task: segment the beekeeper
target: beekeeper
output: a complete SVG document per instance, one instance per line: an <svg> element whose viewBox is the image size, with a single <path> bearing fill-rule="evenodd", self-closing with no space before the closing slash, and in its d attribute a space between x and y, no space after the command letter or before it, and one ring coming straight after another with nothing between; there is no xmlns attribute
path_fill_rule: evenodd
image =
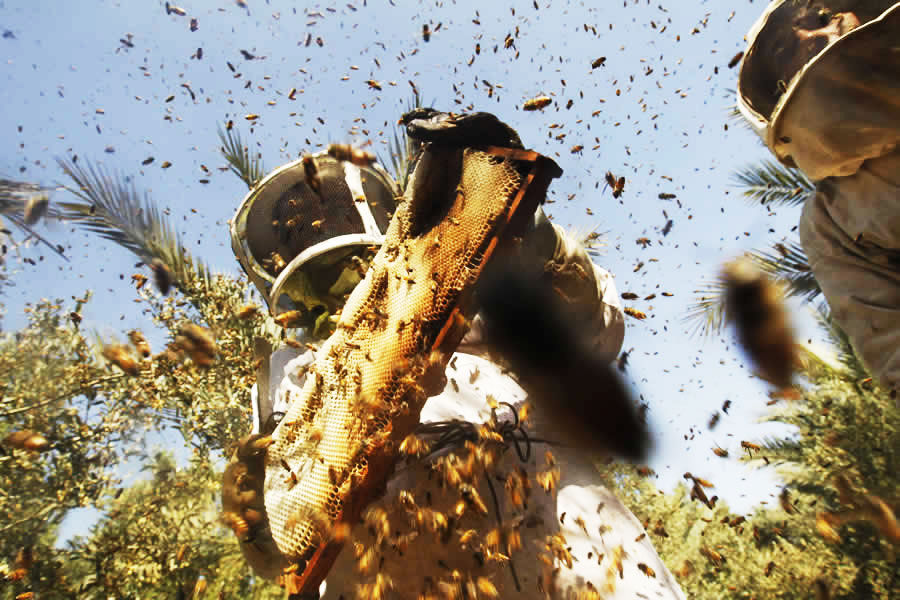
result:
<svg viewBox="0 0 900 600"><path fill-rule="evenodd" d="M740 110L781 163L802 170L815 184L815 192L806 199L798 231L814 275L837 321L873 373L895 396L900 384L900 149L900 2L889 0L779 0L772 2L748 34L748 46L739 76L738 97Z"/></svg>
<svg viewBox="0 0 900 600"><path fill-rule="evenodd" d="M562 477L554 494L538 489L529 490L526 510L513 515L510 506L492 500L486 484L480 491L489 512L474 525L483 534L521 519L521 549L507 560L491 561L461 544L448 544L421 537L385 555L375 569L389 584L385 598L441 597L438 582L458 575L460 585L493 585L502 598L568 597L574 590L594 591L604 598L684 598L683 593L657 554L640 521L599 481L600 476L590 456L564 445L542 443L560 432L541 431L541 423L529 423L526 434L514 438L493 471L504 474L517 469L533 481L537 470L547 468L546 450L551 450ZM233 251L274 315L297 309L303 316L301 341L315 346L331 333L331 322L381 242L399 190L378 164L358 165L323 154L316 155L314 190L310 184L310 172L302 160L280 167L260 182L245 198L232 222ZM486 358L477 320L448 365L444 392L428 399L421 413L420 431L425 438L483 423L493 415L512 431L518 425L525 394L510 374ZM594 351L612 359L622 346L625 331L623 311L611 274L591 262L583 246L538 211L519 252L556 273L581 273L578 277L560 283L570 297L579 297L578 306ZM284 346L268 356L268 375L261 374L253 391L253 433L270 433L293 399L300 396L307 368L315 363L315 351ZM400 489L424 485L436 511L442 506L441 487L429 472L434 455L398 464L383 496L371 506L396 507ZM324 598L352 598L373 593L359 569L360 559L349 542L338 558L321 589ZM243 552L256 572L272 580L285 565L263 527L242 541ZM483 130L465 119L452 128L434 133L448 143L469 146ZM538 557L556 533L566 546L546 564ZM363 524L357 526L349 540L365 535ZM451 442L442 453L455 451Z"/></svg>

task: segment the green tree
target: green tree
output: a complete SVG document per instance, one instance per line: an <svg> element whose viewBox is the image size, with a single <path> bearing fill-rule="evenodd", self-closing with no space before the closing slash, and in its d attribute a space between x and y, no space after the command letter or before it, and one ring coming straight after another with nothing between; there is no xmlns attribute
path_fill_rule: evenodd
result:
<svg viewBox="0 0 900 600"><path fill-rule="evenodd" d="M749 519L730 514L727 505L719 501L711 508L689 496L688 488L680 484L672 494L660 493L647 478L642 478L633 466L616 466L607 472L608 482L619 487L623 500L643 521L661 556L677 576L688 598L809 598L813 589L827 590L828 597L852 599L893 598L900 596L900 566L897 559L897 525L871 518L849 519L824 536L819 526L828 515L847 515L877 497L895 515L900 509L900 487L896 475L900 466L900 418L889 395L868 378L848 342L825 313L820 317L841 357L842 367L835 367L813 355L807 354L803 374L810 382L801 399L776 405L766 420L791 425L797 429L794 435L754 442L746 441L728 451L746 461L776 469L784 484L778 505L759 507ZM838 482L845 481L843 494Z"/></svg>

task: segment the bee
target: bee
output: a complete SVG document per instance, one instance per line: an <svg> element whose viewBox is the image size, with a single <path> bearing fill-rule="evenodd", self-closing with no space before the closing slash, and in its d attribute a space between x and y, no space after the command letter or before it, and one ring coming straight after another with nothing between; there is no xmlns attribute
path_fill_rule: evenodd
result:
<svg viewBox="0 0 900 600"><path fill-rule="evenodd" d="M733 401L729 400L725 400L723 403L722 408L722 412L728 415L728 411Z"/></svg>
<svg viewBox="0 0 900 600"><path fill-rule="evenodd" d="M719 457L725 458L729 456L729 453L727 449L722 448L716 445L713 449L714 454Z"/></svg>
<svg viewBox="0 0 900 600"><path fill-rule="evenodd" d="M305 154L302 159L302 163L304 170L306 184L316 193L320 193L321 187L321 180L319 176L318 166L314 157L308 154Z"/></svg>
<svg viewBox="0 0 900 600"><path fill-rule="evenodd" d="M663 236L667 236L671 231L674 224L674 222L672 219L668 219L665 225L661 231L661 232Z"/></svg>
<svg viewBox="0 0 900 600"><path fill-rule="evenodd" d="M710 429L714 429L717 425L720 419L720 414L717 410L711 417L708 423L708 428Z"/></svg>
<svg viewBox="0 0 900 600"><path fill-rule="evenodd" d="M579 153L583 150L584 146L579 144L580 145L575 145L570 149L570 153L575 154L575 153Z"/></svg>
<svg viewBox="0 0 900 600"><path fill-rule="evenodd" d="M378 90L376 91L381 91L382 89L382 85L376 80L370 79L365 81L365 82L369 87L371 89Z"/></svg>
<svg viewBox="0 0 900 600"><path fill-rule="evenodd" d="M207 582L205 576L200 575L198 578L194 586L192 598L197 599L201 597L204 593L207 587Z"/></svg>
<svg viewBox="0 0 900 600"><path fill-rule="evenodd" d="M32 600L34 597L34 593L31 591L27 591L29 592L24 592L19 594L15 596L15 600Z"/></svg>
<svg viewBox="0 0 900 600"><path fill-rule="evenodd" d="M302 315L301 311L295 310L291 310L279 314L274 317L274 321L280 326L284 328L291 328L299 326L302 322Z"/></svg>
<svg viewBox="0 0 900 600"><path fill-rule="evenodd" d="M623 310L626 314L638 320L643 320L647 318L646 313L631 307L624 307Z"/></svg>
<svg viewBox="0 0 900 600"><path fill-rule="evenodd" d="M430 450L429 444L415 434L409 434L402 442L400 446L400 451L407 456L412 456L419 457L427 454Z"/></svg>
<svg viewBox="0 0 900 600"><path fill-rule="evenodd" d="M139 375L140 371L140 367L126 346L118 344L105 346L103 350L103 356L108 360L117 366L128 375L135 376Z"/></svg>
<svg viewBox="0 0 900 600"><path fill-rule="evenodd" d="M43 436L31 430L21 430L19 431L14 431L3 439L3 445L19 449L38 452L47 451L50 447L50 442Z"/></svg>
<svg viewBox="0 0 900 600"><path fill-rule="evenodd" d="M676 194L663 192L658 194L658 198L662 200L670 200L676 198Z"/></svg>
<svg viewBox="0 0 900 600"><path fill-rule="evenodd" d="M606 58L605 56L601 56L593 61L591 64L591 68L594 69L599 68L597 67L605 66Z"/></svg>
<svg viewBox="0 0 900 600"><path fill-rule="evenodd" d="M176 553L176 562L181 562L184 558L189 547L186 543L180 546Z"/></svg>
<svg viewBox="0 0 900 600"><path fill-rule="evenodd" d="M493 600L499 598L499 593L496 587L487 577L479 576L475 582L475 587L477 588L478 596L489 600ZM476 594L469 597L475 598Z"/></svg>
<svg viewBox="0 0 900 600"><path fill-rule="evenodd" d="M726 286L726 312L730 321L735 323L738 339L757 367L762 377L781 389L789 388L797 356L792 331L780 290L771 280L754 266L747 258L728 263L723 270L722 278Z"/></svg>
<svg viewBox="0 0 900 600"><path fill-rule="evenodd" d="M133 330L128 333L129 339L142 357L147 359L151 354L151 347L142 333L137 330Z"/></svg>
<svg viewBox="0 0 900 600"><path fill-rule="evenodd" d="M700 554L707 558L714 566L719 567L727 560L721 554L705 546L701 546L700 551L699 549Z"/></svg>
<svg viewBox="0 0 900 600"><path fill-rule="evenodd" d="M249 533L249 526L246 520L235 513L230 511L226 511L222 515L221 519L225 525L232 529L232 530L239 540L244 540Z"/></svg>
<svg viewBox="0 0 900 600"><path fill-rule="evenodd" d="M236 316L240 319L244 320L252 318L258 315L259 306L253 303L248 303L240 307L236 313Z"/></svg>
<svg viewBox="0 0 900 600"><path fill-rule="evenodd" d="M540 110L551 104L552 102L551 98L544 96L539 96L525 101L523 105L523 110L528 111L533 111Z"/></svg>
<svg viewBox="0 0 900 600"><path fill-rule="evenodd" d="M648 577L655 578L656 574L654 570L650 567L644 563L638 563L637 567Z"/></svg>
<svg viewBox="0 0 900 600"><path fill-rule="evenodd" d="M171 167L172 165L173 164L169 161L165 161L160 165L162 169L167 169Z"/></svg>
<svg viewBox="0 0 900 600"><path fill-rule="evenodd" d="M170 269L159 258L154 258L149 266L154 275L154 281L158 289L164 296L168 294L173 283L173 277Z"/></svg>
<svg viewBox="0 0 900 600"><path fill-rule="evenodd" d="M744 51L740 51L732 57L728 63L728 68L733 68L740 62L744 55Z"/></svg>
<svg viewBox="0 0 900 600"><path fill-rule="evenodd" d="M797 511L796 507L791 503L788 489L786 487L782 489L779 495L779 502L781 507L786 513L791 514L795 514Z"/></svg>
<svg viewBox="0 0 900 600"><path fill-rule="evenodd" d="M776 565L774 561L770 561L765 567L764 569L764 573L765 577L769 577L774 570L776 566Z"/></svg>
<svg viewBox="0 0 900 600"><path fill-rule="evenodd" d="M743 449L747 450L749 456L752 458L752 451L762 451L760 446L747 441L741 441L740 444Z"/></svg>
<svg viewBox="0 0 900 600"><path fill-rule="evenodd" d="M361 167L369 166L375 162L376 158L372 152L358 149L348 144L330 144L327 149L328 154L337 160L348 162Z"/></svg>
<svg viewBox="0 0 900 600"><path fill-rule="evenodd" d="M178 16L186 16L187 12L182 8L178 6L170 4L171 3L167 2L165 4L166 15L174 14Z"/></svg>
<svg viewBox="0 0 900 600"><path fill-rule="evenodd" d="M182 326L175 338L175 345L188 354L192 361L202 367L208 367L213 364L217 350L214 338L209 330L192 323L188 323Z"/></svg>
<svg viewBox="0 0 900 600"><path fill-rule="evenodd" d="M430 27L426 22L422 27L422 33L423 41L427 43L428 42L430 41L431 33Z"/></svg>
<svg viewBox="0 0 900 600"><path fill-rule="evenodd" d="M40 194L29 197L25 205L24 212L24 220L26 224L30 226L34 225L42 218L46 215L49 205L49 197L45 194Z"/></svg>

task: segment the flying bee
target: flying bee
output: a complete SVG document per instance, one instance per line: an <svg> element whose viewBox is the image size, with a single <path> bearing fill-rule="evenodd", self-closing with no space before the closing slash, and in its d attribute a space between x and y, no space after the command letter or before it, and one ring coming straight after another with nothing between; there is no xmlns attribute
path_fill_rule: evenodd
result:
<svg viewBox="0 0 900 600"><path fill-rule="evenodd" d="M797 511L796 507L791 503L789 492L786 487L782 489L779 495L779 502L781 507L786 513L791 514L795 514Z"/></svg>
<svg viewBox="0 0 900 600"><path fill-rule="evenodd" d="M149 266L153 273L154 277L154 281L161 294L168 295L169 292L173 283L173 276L170 269L159 258L154 258Z"/></svg>
<svg viewBox="0 0 900 600"><path fill-rule="evenodd" d="M40 194L29 197L25 205L24 212L24 220L27 225L31 226L36 224L42 218L46 215L49 205L49 197L45 194Z"/></svg>
<svg viewBox="0 0 900 600"><path fill-rule="evenodd" d="M148 278L142 274L136 273L131 276L131 281L135 284L136 290L142 289L148 280Z"/></svg>
<svg viewBox="0 0 900 600"><path fill-rule="evenodd" d="M427 43L428 42L430 41L431 33L430 27L426 22L422 27L422 33L423 41Z"/></svg>
<svg viewBox="0 0 900 600"><path fill-rule="evenodd" d="M249 319L256 316L258 313L259 306L252 303L248 303L240 307L236 313L236 316L240 319L244 320Z"/></svg>
<svg viewBox="0 0 900 600"><path fill-rule="evenodd" d="M749 456L752 458L752 451L762 451L760 446L747 441L741 441L740 444L743 449L747 450Z"/></svg>
<svg viewBox="0 0 900 600"><path fill-rule="evenodd" d="M38 452L47 451L50 447L50 442L43 436L31 430L22 430L13 432L3 439L3 445L15 448Z"/></svg>
<svg viewBox="0 0 900 600"><path fill-rule="evenodd" d="M15 596L15 600L33 600L34 596L34 592L30 591L29 591L18 594L19 595Z"/></svg>
<svg viewBox="0 0 900 600"><path fill-rule="evenodd" d="M103 356L108 360L117 366L128 375L137 376L140 372L140 368L137 362L131 354L127 346L117 344L105 346L103 350Z"/></svg>
<svg viewBox="0 0 900 600"><path fill-rule="evenodd" d="M200 598L206 590L207 586L207 582L205 576L200 575L197 580L194 587L192 598Z"/></svg>
<svg viewBox="0 0 900 600"><path fill-rule="evenodd" d="M212 365L215 360L217 349L214 338L209 330L192 323L186 323L180 328L179 333L175 338L175 346L186 353L190 357L193 362L202 367L208 367Z"/></svg>
<svg viewBox="0 0 900 600"><path fill-rule="evenodd" d="M328 154L337 160L351 163L357 166L364 167L369 166L374 163L376 159L375 155L371 152L359 149L347 144L330 144L327 149Z"/></svg>
<svg viewBox="0 0 900 600"><path fill-rule="evenodd" d="M713 449L714 454L719 457L725 458L728 457L729 453L727 449L722 448L716 445Z"/></svg>
<svg viewBox="0 0 900 600"><path fill-rule="evenodd" d="M723 403L722 408L722 412L728 415L728 411L733 401L729 400L725 400Z"/></svg>
<svg viewBox="0 0 900 600"><path fill-rule="evenodd" d="M489 600L493 600L499 598L499 593L496 587L487 577L480 576L475 580L475 585L477 589L477 597L485 598ZM475 598L476 594L469 597Z"/></svg>
<svg viewBox="0 0 900 600"><path fill-rule="evenodd" d="M321 181L317 164L315 158L309 154L305 154L302 159L302 164L304 169L305 179L308 186L315 192L320 194L321 186Z"/></svg>
<svg viewBox="0 0 900 600"><path fill-rule="evenodd" d="M719 412L717 410L711 417L708 423L708 428L710 429L714 429L717 425L719 421L721 416Z"/></svg>
<svg viewBox="0 0 900 600"><path fill-rule="evenodd" d="M551 98L544 96L539 96L531 99L526 100L523 106L523 110L528 111L533 111L540 110L551 104L552 102Z"/></svg>
<svg viewBox="0 0 900 600"><path fill-rule="evenodd" d="M173 5L166 1L165 5L166 15L174 14L178 16L186 16L187 12L183 8L176 5Z"/></svg>
<svg viewBox="0 0 900 600"><path fill-rule="evenodd" d="M647 577L655 578L656 574L654 570L650 567L644 563L638 563L637 568L643 572Z"/></svg>
<svg viewBox="0 0 900 600"><path fill-rule="evenodd" d="M605 56L601 56L593 61L591 64L591 68L594 69L599 68L597 67L605 66L606 58Z"/></svg>
<svg viewBox="0 0 900 600"><path fill-rule="evenodd" d="M137 330L133 330L128 333L129 339L142 357L147 359L151 354L151 347L142 333Z"/></svg>
<svg viewBox="0 0 900 600"><path fill-rule="evenodd" d="M725 558L719 553L705 546L701 546L700 550L700 554L707 558L714 566L719 567L725 562Z"/></svg>
<svg viewBox="0 0 900 600"><path fill-rule="evenodd" d="M744 51L740 51L732 57L728 63L728 68L732 68L736 66L740 62L744 55Z"/></svg>
<svg viewBox="0 0 900 600"><path fill-rule="evenodd" d="M722 279L726 286L726 314L735 324L738 340L756 365L761 377L782 389L789 388L797 358L797 352L782 293L776 285L747 259L742 258L728 264L723 268Z"/></svg>
<svg viewBox="0 0 900 600"><path fill-rule="evenodd" d="M274 317L274 321L280 326L287 329L299 326L302 322L302 312L297 310L292 310L280 313Z"/></svg>

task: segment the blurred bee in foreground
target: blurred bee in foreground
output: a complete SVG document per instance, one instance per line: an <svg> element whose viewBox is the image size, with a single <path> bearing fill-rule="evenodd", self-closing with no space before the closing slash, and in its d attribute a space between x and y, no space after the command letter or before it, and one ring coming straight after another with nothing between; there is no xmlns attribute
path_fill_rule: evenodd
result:
<svg viewBox="0 0 900 600"><path fill-rule="evenodd" d="M147 359L151 354L151 348L143 333L137 330L133 330L128 333L129 339L142 357Z"/></svg>
<svg viewBox="0 0 900 600"><path fill-rule="evenodd" d="M127 346L119 344L105 346L102 353L105 358L117 366L128 375L137 376L140 372L140 367Z"/></svg>
<svg viewBox="0 0 900 600"><path fill-rule="evenodd" d="M192 323L188 323L181 327L179 334L175 338L175 345L186 353L198 365L204 367L208 367L212 365L215 359L217 349L214 338L209 330L201 327Z"/></svg>
<svg viewBox="0 0 900 600"><path fill-rule="evenodd" d="M330 144L327 149L328 154L337 160L342 161L349 162L357 166L363 167L372 165L376 160L376 156L371 152L356 148L349 144Z"/></svg>
<svg viewBox="0 0 900 600"><path fill-rule="evenodd" d="M308 154L303 156L302 161L307 185L317 193L320 193L321 187L321 180L319 176L318 166L314 157Z"/></svg>
<svg viewBox="0 0 900 600"><path fill-rule="evenodd" d="M170 269L158 258L154 258L150 265L150 268L153 272L155 282L161 294L168 295L169 292L173 283L173 276Z"/></svg>
<svg viewBox="0 0 900 600"><path fill-rule="evenodd" d="M26 202L24 210L24 222L30 226L37 224L38 221L46 215L49 205L49 197L45 194L31 196Z"/></svg>
<svg viewBox="0 0 900 600"><path fill-rule="evenodd" d="M726 314L728 320L734 322L739 342L755 364L761 377L782 389L790 386L793 372L797 359L796 347L794 343L793 333L783 301L783 296L778 287L745 257L727 264L723 270L722 278L726 286Z"/></svg>
<svg viewBox="0 0 900 600"><path fill-rule="evenodd" d="M542 109L551 104L552 102L551 98L544 96L539 96L525 101L523 106L523 110L528 111L534 111Z"/></svg>
<svg viewBox="0 0 900 600"><path fill-rule="evenodd" d="M31 451L40 452L50 449L50 442L43 436L31 430L20 430L11 433L3 439L3 446Z"/></svg>

